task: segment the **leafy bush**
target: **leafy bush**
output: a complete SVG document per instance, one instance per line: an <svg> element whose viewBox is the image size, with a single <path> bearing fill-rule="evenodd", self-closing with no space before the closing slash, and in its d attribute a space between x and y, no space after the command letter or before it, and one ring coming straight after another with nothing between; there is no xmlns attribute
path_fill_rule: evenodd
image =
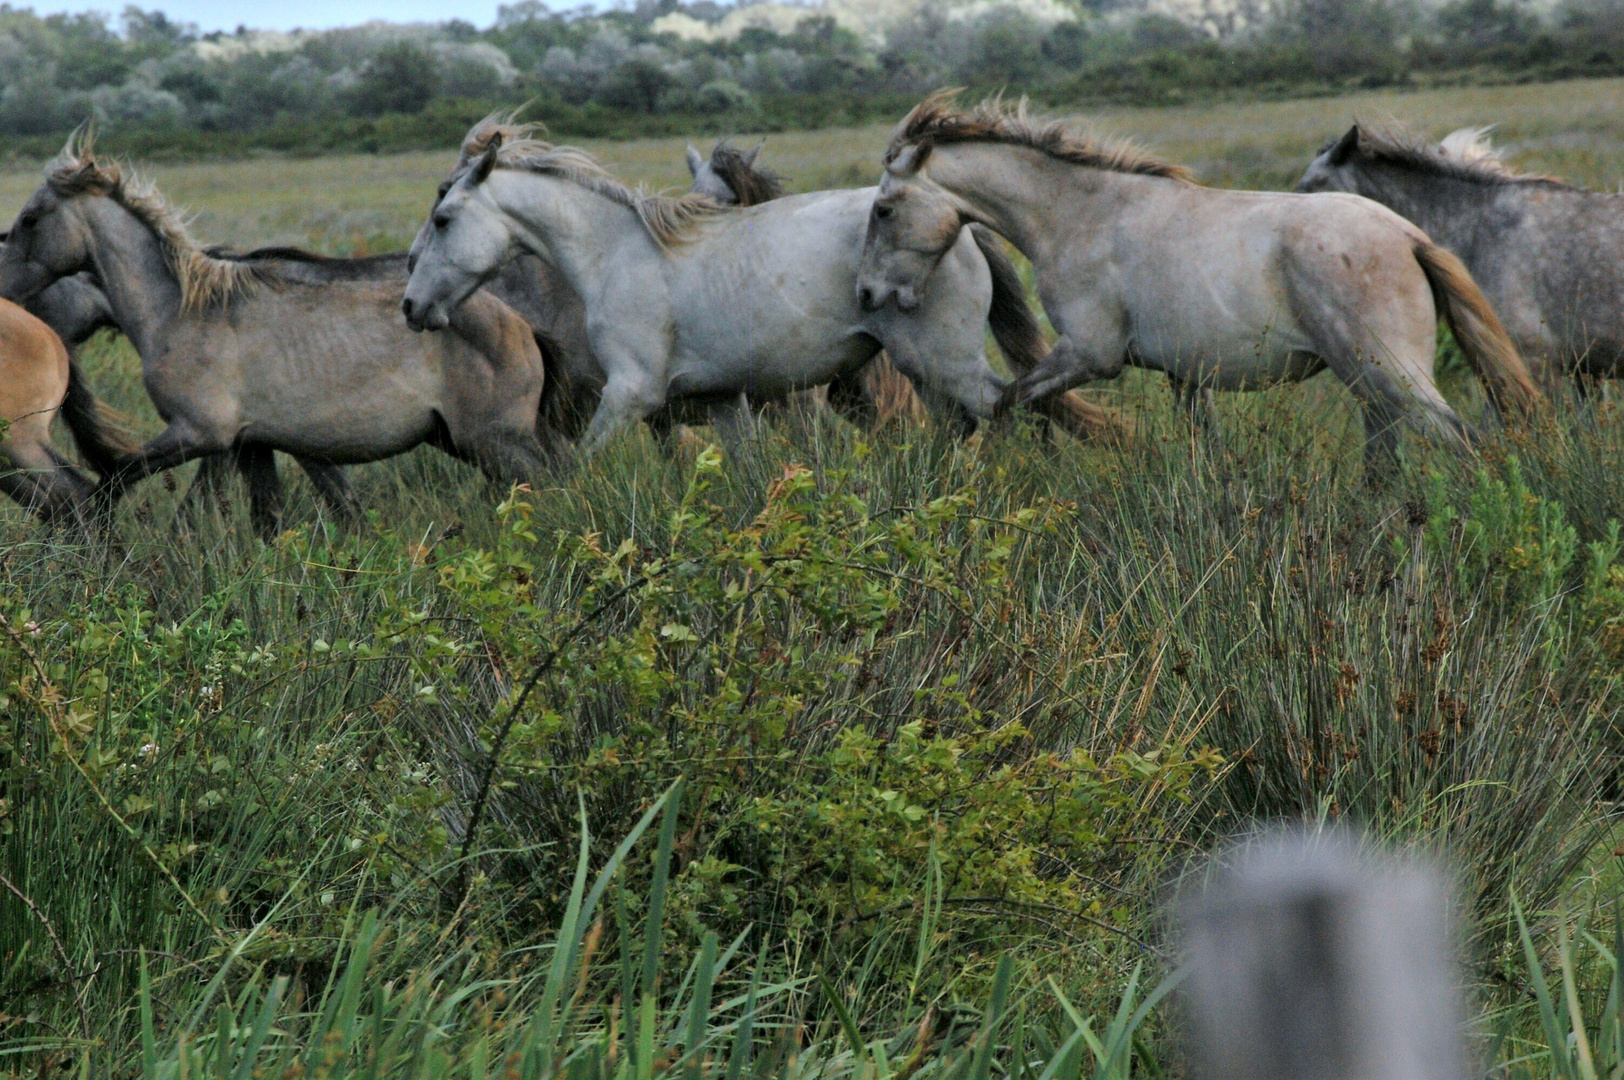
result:
<svg viewBox="0 0 1624 1080"><path fill-rule="evenodd" d="M1067 511L1051 503L983 522L966 491L879 520L834 477L822 486L805 467L790 467L770 485L761 511L739 528L706 495L723 464L707 450L660 548L601 550L593 537L560 537L566 557L549 570L583 583L572 606L536 605L533 507L519 499L503 504L503 543L442 561L434 604L401 610L386 634L408 650L421 695L466 697L468 655L496 664L518 691L478 734L515 790L503 844L562 841L571 820L563 813L573 791L585 791L589 807L642 804L679 774L696 794L696 819L686 838L679 909L703 924L734 933L750 925L813 941L829 934L842 950L860 949L875 917L916 906L921 882L938 875L946 929L957 926L959 907L1003 914L1002 941L1025 918L1040 935L1101 918L1123 929L1129 914L1095 883L1127 870L1118 842L1176 829L1198 788L1220 764L1217 755L1179 743L1107 756L1036 751L1007 690L984 691L1000 675L982 662L967 678L950 672L905 687L877 677L933 621L942 621L972 654L997 641L1016 600L1008 567L1017 550L1055 529ZM446 631L459 622L479 625L478 636ZM524 873L557 873L532 862Z"/></svg>

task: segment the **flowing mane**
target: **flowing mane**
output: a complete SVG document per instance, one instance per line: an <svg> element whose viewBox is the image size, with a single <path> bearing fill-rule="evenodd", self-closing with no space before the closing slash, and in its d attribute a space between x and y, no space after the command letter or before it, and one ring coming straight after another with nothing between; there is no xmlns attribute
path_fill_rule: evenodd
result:
<svg viewBox="0 0 1624 1080"><path fill-rule="evenodd" d="M784 193L784 178L773 170L754 166L748 156L723 138L717 142L710 156L709 163L715 175L733 191L741 208L758 205L781 197Z"/></svg>
<svg viewBox="0 0 1624 1080"><path fill-rule="evenodd" d="M1028 101L1023 97L1013 107L998 97L986 99L969 112L957 108L958 90L942 90L929 95L898 124L892 135L884 160L889 165L905 146L927 140L943 145L966 142L986 142L1028 147L1064 162L1110 171L1162 177L1193 183L1193 174L1184 167L1157 159L1126 139L1097 139L1072 130L1062 120L1036 121L1028 117Z"/></svg>
<svg viewBox="0 0 1624 1080"><path fill-rule="evenodd" d="M180 215L166 202L155 186L119 164L97 161L91 136L75 134L46 170L46 183L60 197L83 195L106 196L128 210L153 231L181 287L183 310L199 310L229 302L232 298L249 292L272 276L263 265L221 257L200 247L190 236Z"/></svg>
<svg viewBox="0 0 1624 1080"><path fill-rule="evenodd" d="M1487 185L1537 184L1571 187L1556 176L1520 172L1506 163L1489 139L1490 127L1460 129L1449 134L1436 148L1409 132L1393 128L1370 128L1358 123L1358 156L1366 159L1390 164L1417 172ZM1320 149L1321 155L1337 142L1333 140Z"/></svg>
<svg viewBox="0 0 1624 1080"><path fill-rule="evenodd" d="M656 243L663 247L687 238L699 223L731 209L695 192L672 197L629 186L609 173L594 157L580 148L554 145L536 137L540 124L516 123L509 117L492 116L476 125L465 138L454 177L485 152L495 137L501 137L496 166L562 178L633 210Z"/></svg>

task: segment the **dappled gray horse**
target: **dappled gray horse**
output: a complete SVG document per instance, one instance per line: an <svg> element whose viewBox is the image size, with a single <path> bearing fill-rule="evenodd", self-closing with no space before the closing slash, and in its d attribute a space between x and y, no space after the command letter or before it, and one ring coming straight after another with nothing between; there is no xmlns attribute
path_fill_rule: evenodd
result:
<svg viewBox="0 0 1624 1080"><path fill-rule="evenodd" d="M1460 261L1396 214L1366 199L1207 189L1181 169L1126 146L1095 141L992 101L969 113L954 108L952 95L937 94L916 107L896 129L885 157L886 172L869 224L861 285L867 307L917 304L944 253L967 222L981 222L1005 236L1032 259L1040 299L1061 337L1045 361L1018 383L1011 397L1019 402L1120 373L1128 363L1165 372L1198 411L1204 389L1249 389L1306 378L1328 366L1364 406L1368 462L1392 453L1400 419L1442 442L1464 446L1465 427L1432 381L1437 319L1446 318L1493 399L1518 411L1536 408L1540 397L1513 345Z"/></svg>
<svg viewBox="0 0 1624 1080"><path fill-rule="evenodd" d="M1299 192L1343 191L1363 195L1395 210L1463 260L1534 372L1549 384L1564 375L1615 376L1624 374L1624 195L1582 190L1550 177L1518 173L1500 161L1479 131L1456 132L1439 149L1406 137L1354 127L1321 150L1296 187Z"/></svg>
<svg viewBox="0 0 1624 1080"><path fill-rule="evenodd" d="M145 388L169 427L137 453L123 458L101 486L109 504L135 480L194 458L240 446L263 446L335 465L376 460L429 441L505 482L531 479L546 457L536 431L543 383L543 359L529 324L495 298L479 297L459 313L450 333L430 342L406 332L395 309L400 281L314 259L224 258L195 246L158 194L84 149L71 149L48 168L46 183L26 203L0 256L0 295L30 299L61 278L92 269L119 324L141 355ZM272 493L259 491L257 525L262 533L276 527Z"/></svg>

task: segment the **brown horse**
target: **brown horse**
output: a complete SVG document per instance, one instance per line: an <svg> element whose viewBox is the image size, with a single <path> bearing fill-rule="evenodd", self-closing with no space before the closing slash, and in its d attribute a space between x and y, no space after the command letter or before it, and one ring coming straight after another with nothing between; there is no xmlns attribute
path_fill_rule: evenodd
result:
<svg viewBox="0 0 1624 1080"><path fill-rule="evenodd" d="M0 447L5 472L0 472L0 490L46 521L78 517L94 487L94 482L57 452L51 441L51 424L70 393L70 363L68 349L48 325L13 302L0 300L0 417L6 424Z"/></svg>

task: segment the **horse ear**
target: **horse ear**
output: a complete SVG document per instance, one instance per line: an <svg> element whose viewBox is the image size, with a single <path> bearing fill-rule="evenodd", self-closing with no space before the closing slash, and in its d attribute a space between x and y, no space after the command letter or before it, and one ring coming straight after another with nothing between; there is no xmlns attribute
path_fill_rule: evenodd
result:
<svg viewBox="0 0 1624 1080"><path fill-rule="evenodd" d="M924 165L932 152L934 144L931 139L925 138L904 148L886 166L888 171L899 177L906 177L918 172Z"/></svg>
<svg viewBox="0 0 1624 1080"><path fill-rule="evenodd" d="M1360 133L1358 125L1354 124L1333 146L1329 152L1328 163L1334 167L1343 165L1354 156L1358 149Z"/></svg>
<svg viewBox="0 0 1624 1080"><path fill-rule="evenodd" d="M703 158L699 151L690 143L686 147L686 162L691 174L696 177L704 162Z"/></svg>
<svg viewBox="0 0 1624 1080"><path fill-rule="evenodd" d="M502 141L500 133L493 136L486 149L476 164L471 182L474 186L483 183L490 175L496 164Z"/></svg>
<svg viewBox="0 0 1624 1080"><path fill-rule="evenodd" d="M743 162L746 167L753 167L755 160L764 146L766 140L762 139L758 144L743 155Z"/></svg>

